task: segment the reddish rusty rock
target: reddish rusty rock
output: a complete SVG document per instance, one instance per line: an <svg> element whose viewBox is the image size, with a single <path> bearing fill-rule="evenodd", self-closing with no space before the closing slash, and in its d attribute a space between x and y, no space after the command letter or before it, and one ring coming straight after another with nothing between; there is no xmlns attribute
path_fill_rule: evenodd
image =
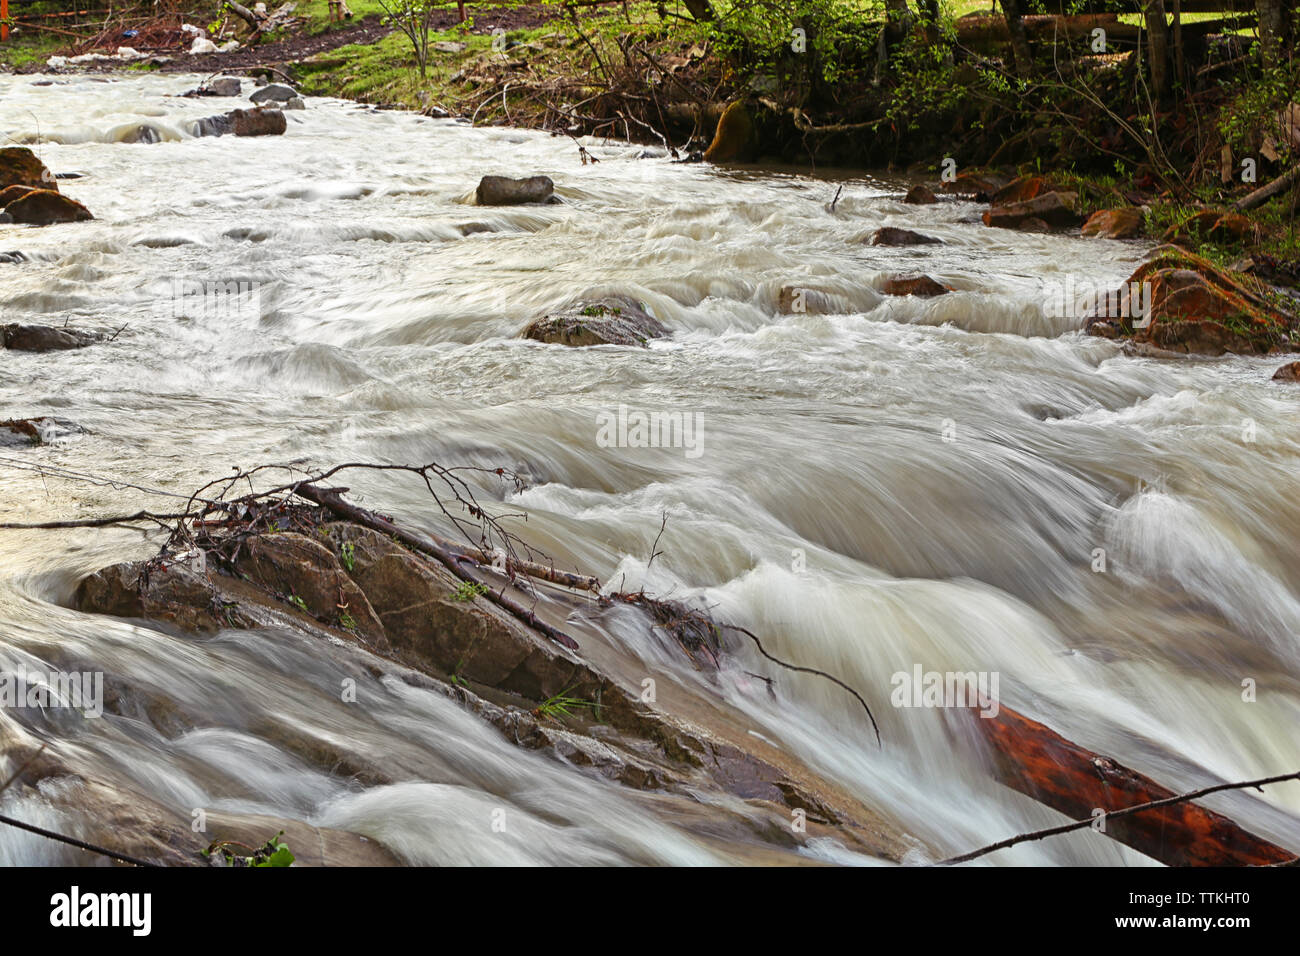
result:
<svg viewBox="0 0 1300 956"><path fill-rule="evenodd" d="M1261 227L1243 215L1233 212L1228 212L1221 216L1210 228L1206 235L1206 239L1225 244L1242 244L1260 241L1262 233Z"/></svg>
<svg viewBox="0 0 1300 956"><path fill-rule="evenodd" d="M287 131L287 120L281 110L257 108L252 110L234 110L229 115L232 121L232 132L237 136L281 135Z"/></svg>
<svg viewBox="0 0 1300 956"><path fill-rule="evenodd" d="M7 147L0 150L0 188L6 188L13 185L22 185L37 189L43 189L58 192L58 187L56 177L31 150L24 147Z"/></svg>
<svg viewBox="0 0 1300 956"><path fill-rule="evenodd" d="M984 174L964 173L957 176L954 180L941 183L940 190L948 194L971 197L980 202L988 202L991 196L1007 185L1007 180L1001 177Z"/></svg>
<svg viewBox="0 0 1300 956"><path fill-rule="evenodd" d="M1239 213L1214 209L1206 209L1198 212L1182 222L1170 227L1162 237L1162 242L1175 242L1197 237L1223 244L1247 244L1259 241L1263 234L1262 228L1256 223Z"/></svg>
<svg viewBox="0 0 1300 956"><path fill-rule="evenodd" d="M1075 212L1076 196L1071 193L1049 192L1027 200L991 207L982 217L985 224L992 227L1018 229L1028 220L1037 219L1054 228L1065 228L1079 224L1079 217Z"/></svg>
<svg viewBox="0 0 1300 956"><path fill-rule="evenodd" d="M1056 191L1040 176L1021 177L993 193L990 198L991 205L998 206L1030 200L1050 191Z"/></svg>
<svg viewBox="0 0 1300 956"><path fill-rule="evenodd" d="M908 230L894 227L886 227L876 230L870 240L870 245L901 246L921 245L930 244L941 244L941 240Z"/></svg>
<svg viewBox="0 0 1300 956"><path fill-rule="evenodd" d="M1105 756L1084 749L1045 726L1001 705L995 717L981 718L978 710L971 709L972 721L989 747L996 776L1003 784L1037 800L1075 820L1093 819L1095 810L1112 812L1177 795L1171 790ZM1267 865L1295 860L1295 854L1245 830L1227 817L1188 801L1106 820L1104 834L1170 866L1228 866Z"/></svg>
<svg viewBox="0 0 1300 956"><path fill-rule="evenodd" d="M914 275L910 276L896 275L886 279L881 289L882 293L894 296L906 296L933 297L946 294L952 290L927 275Z"/></svg>
<svg viewBox="0 0 1300 956"><path fill-rule="evenodd" d="M1266 285L1251 276L1224 271L1212 263L1175 246L1162 246L1132 274L1127 283L1111 297L1118 308L1110 311L1086 329L1090 334L1129 338L1136 344L1153 346L1168 351L1195 354L1264 354L1288 341L1294 318L1280 311L1266 293Z"/></svg>
<svg viewBox="0 0 1300 956"><path fill-rule="evenodd" d="M22 196L35 190L36 187L17 184L0 189L0 210L2 210L10 203L16 200Z"/></svg>
<svg viewBox="0 0 1300 956"><path fill-rule="evenodd" d="M1280 367L1272 377L1273 381L1300 382L1300 361L1295 361Z"/></svg>
<svg viewBox="0 0 1300 956"><path fill-rule="evenodd" d="M1134 207L1100 210L1091 215L1081 228L1081 235L1087 236L1116 239L1128 239L1140 236L1143 230L1144 217L1141 209Z"/></svg>
<svg viewBox="0 0 1300 956"><path fill-rule="evenodd" d="M902 201L909 204L933 204L939 202L933 191L927 186L923 184L917 184L910 188Z"/></svg>
<svg viewBox="0 0 1300 956"><path fill-rule="evenodd" d="M45 225L90 220L94 218L86 207L80 203L52 190L34 189L5 206L5 212L17 223L36 225Z"/></svg>

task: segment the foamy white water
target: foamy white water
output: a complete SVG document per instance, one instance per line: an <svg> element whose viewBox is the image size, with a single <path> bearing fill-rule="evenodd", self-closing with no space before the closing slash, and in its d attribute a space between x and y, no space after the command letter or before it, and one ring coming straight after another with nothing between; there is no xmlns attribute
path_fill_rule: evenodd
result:
<svg viewBox="0 0 1300 956"><path fill-rule="evenodd" d="M124 329L113 342L65 354L0 352L0 418L56 415L87 432L5 456L187 493L238 464L367 460L508 466L531 482L500 505L529 516L511 527L564 564L639 585L664 512L669 520L647 580L657 593L697 594L762 635L776 655L835 673L865 693L882 727L880 751L856 702L822 680L774 671L741 646L718 688L617 620L602 625L622 668L652 671L838 781L910 836L922 863L1061 819L993 781L934 710L890 708L891 674L912 669L997 672L1005 702L1175 789L1297 770L1300 747L1300 393L1268 381L1277 358L1171 362L1131 358L1043 309L1067 275L1106 288L1126 278L1145 250L1136 244L988 230L973 204L902 205L902 183L852 176L832 213L834 184L793 173L677 165L622 143L587 143L601 163L582 166L571 140L313 100L282 137L193 139L189 124L238 103L176 98L198 77L0 78L0 135L35 149L97 220L42 229L0 225L0 251L21 250L30 262L0 265L3 320ZM700 863L744 860L744 851L706 843L618 787L518 747L436 694L371 679L373 707L339 706L336 677L301 636L231 632L201 642L62 607L81 575L155 547L136 533L120 531L0 532L0 670L79 664L100 669L126 698L167 698L169 722L143 707L87 723L0 708L0 720L151 796L185 818L198 806L301 819L372 835L410 863ZM647 349L565 349L516 338L539 312L609 292L639 297L675 334ZM0 520L43 520L167 506L164 499L35 475L0 462ZM596 416L619 407L702 416L702 453L601 446ZM371 787L306 765L276 742L272 723L330 739L346 752L387 755L399 784ZM1300 786L1206 800L1260 835L1300 848ZM1086 832L997 854L988 863L1147 864L1143 856ZM561 205L483 209L470 204L479 176L549 174ZM347 482L370 503L418 525L437 523L419 487L357 474ZM240 308L176 313L175 290L190 282L248 283ZM875 289L897 271L922 271L958 290L939 299L884 298ZM0 863L77 860L37 838L0 830ZM783 285L825 290L842 314L781 315L776 304ZM862 242L884 224L916 229L945 244L892 250ZM479 819L495 806L512 806L525 822L505 840L484 840ZM38 799L4 811L93 835L92 823L58 817ZM842 848L818 843L809 855L846 862ZM743 672L773 673L777 700ZM147 124L159 142L129 142Z"/></svg>

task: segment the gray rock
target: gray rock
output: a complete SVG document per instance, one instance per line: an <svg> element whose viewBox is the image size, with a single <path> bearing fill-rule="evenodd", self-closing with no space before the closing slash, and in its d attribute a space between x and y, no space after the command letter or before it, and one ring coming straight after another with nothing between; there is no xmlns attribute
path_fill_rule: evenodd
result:
<svg viewBox="0 0 1300 956"><path fill-rule="evenodd" d="M271 102L286 102L293 98L298 96L297 92L289 86L281 84L269 84L258 89L250 95L250 100L256 104Z"/></svg>
<svg viewBox="0 0 1300 956"><path fill-rule="evenodd" d="M238 136L282 135L287 129L287 121L282 111L260 107L252 110L235 110L227 114L203 118L195 122L190 128L194 136L219 136L231 133Z"/></svg>
<svg viewBox="0 0 1300 956"><path fill-rule="evenodd" d="M228 97L238 97L242 91L242 84L240 79L236 77L219 77L209 82L203 89L210 95Z"/></svg>
<svg viewBox="0 0 1300 956"><path fill-rule="evenodd" d="M553 198L554 186L552 180L545 176L535 176L525 179L515 179L499 176L483 176L477 188L476 197L478 205L510 205L548 202Z"/></svg>
<svg viewBox="0 0 1300 956"><path fill-rule="evenodd" d="M284 109L289 110L305 110L306 106L305 102L301 96L296 96L284 102Z"/></svg>
<svg viewBox="0 0 1300 956"><path fill-rule="evenodd" d="M577 347L612 344L644 347L649 339L668 336L669 330L644 310L639 302L627 296L613 295L593 301L579 304L557 313L545 315L531 323L522 334L523 338L547 343Z"/></svg>

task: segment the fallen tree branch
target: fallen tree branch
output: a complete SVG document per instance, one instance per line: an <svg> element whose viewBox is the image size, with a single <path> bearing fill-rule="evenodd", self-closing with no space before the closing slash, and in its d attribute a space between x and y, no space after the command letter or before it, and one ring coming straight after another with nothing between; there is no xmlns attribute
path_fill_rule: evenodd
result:
<svg viewBox="0 0 1300 956"><path fill-rule="evenodd" d="M1106 819L1110 820L1162 807L1183 803L1221 791L1261 787L1270 784L1300 779L1300 771L1253 780L1215 785L1198 790L1118 810L1106 812ZM1094 820L1089 818L1012 837L963 854L940 861L940 865L949 865L966 862L1011 846L1093 826ZM1284 861L1288 866L1300 862L1300 855L1289 861Z"/></svg>
<svg viewBox="0 0 1300 956"><path fill-rule="evenodd" d="M96 853L111 859L141 867L154 867L155 864L93 844L38 827L0 814L0 823L42 836L52 840L90 852Z"/></svg>
<svg viewBox="0 0 1300 956"><path fill-rule="evenodd" d="M1234 208L1238 211L1244 211L1260 206L1275 196L1284 193L1291 188L1300 183L1300 165L1288 172L1255 190L1234 204Z"/></svg>
<svg viewBox="0 0 1300 956"><path fill-rule="evenodd" d="M435 558L458 578L475 583L482 583L462 569L461 562L471 559L466 555L454 552L428 537L411 532L368 510L343 500L338 489L321 488L305 482L295 487L294 492L301 497L320 505L339 516L397 539ZM554 641L571 650L579 650L579 644L566 634L539 619L532 610L502 593L488 592L484 596Z"/></svg>

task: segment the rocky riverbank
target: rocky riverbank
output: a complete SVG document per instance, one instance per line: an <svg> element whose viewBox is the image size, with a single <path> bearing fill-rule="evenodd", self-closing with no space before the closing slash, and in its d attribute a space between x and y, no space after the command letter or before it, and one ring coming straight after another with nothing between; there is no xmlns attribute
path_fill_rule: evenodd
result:
<svg viewBox="0 0 1300 956"><path fill-rule="evenodd" d="M198 636L224 630L288 629L318 642L319 653L336 662L346 702L347 675L360 667L379 677L435 691L455 701L520 748L533 750L676 808L700 837L752 846L757 858L782 859L809 839L826 838L876 857L898 860L913 846L893 826L795 758L715 718L704 707L676 714L656 703L655 692L604 670L595 656L561 642L548 626L527 623L501 605L504 594L536 603L542 582L524 574L503 574L459 551L452 565L363 524L340 519L329 508L304 504L272 506L248 520L182 523L185 536L198 542L185 552L172 545L153 559L110 566L82 580L71 603L81 611L124 617ZM313 768L354 777L369 786L399 782L401 769L344 742L296 737L291 727L264 727L261 732ZM137 808L115 831L112 848L158 862L201 864L199 840ZM320 859L332 863L383 863L386 850L343 832L324 835ZM553 585L547 591L569 613L591 605L592 595ZM92 781L87 782L109 816L134 802ZM217 839L239 839L264 820L227 820L217 829ZM42 778L71 772L50 759L24 778L25 786L39 786ZM699 667L716 667L726 641L696 655ZM656 632L653 611L636 609L650 641L674 630ZM144 703L155 720L165 718L168 702L160 694ZM594 599L597 607L626 602L607 594ZM109 700L105 710L116 714L121 703ZM330 498L307 487L309 497Z"/></svg>

